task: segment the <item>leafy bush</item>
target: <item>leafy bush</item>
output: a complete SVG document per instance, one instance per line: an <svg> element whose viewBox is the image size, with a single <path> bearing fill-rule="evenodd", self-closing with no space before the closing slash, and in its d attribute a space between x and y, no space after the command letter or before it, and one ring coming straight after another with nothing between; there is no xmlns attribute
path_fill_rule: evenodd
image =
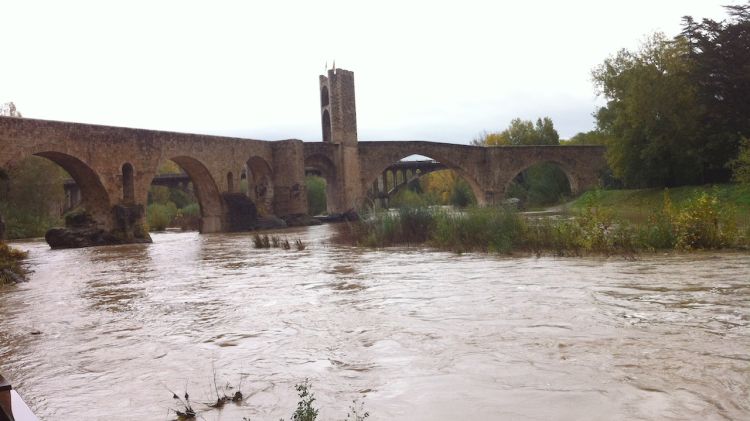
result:
<svg viewBox="0 0 750 421"><path fill-rule="evenodd" d="M0 212L5 218L7 229L6 236L11 239L43 236L49 228L61 224L60 216L65 200L63 181L70 177L61 167L48 159L35 156L31 156L24 159L17 165L2 174L0 178Z"/></svg>
<svg viewBox="0 0 750 421"><path fill-rule="evenodd" d="M451 192L450 201L451 204L458 207L463 208L476 203L476 199L472 190L468 183L462 178L458 178L454 184Z"/></svg>
<svg viewBox="0 0 750 421"><path fill-rule="evenodd" d="M177 214L177 210L175 204L171 202L167 202L167 204L153 203L147 207L147 217L148 225L151 231L163 231L171 224Z"/></svg>
<svg viewBox="0 0 750 421"><path fill-rule="evenodd" d="M324 178L317 176L308 176L305 180L307 190L308 206L308 212L311 216L323 214L327 209L327 200L326 193L327 185Z"/></svg>
<svg viewBox="0 0 750 421"><path fill-rule="evenodd" d="M411 208L428 206L432 204L427 194L421 194L409 188L404 188L397 192L390 201L390 206L394 208L411 207Z"/></svg>
<svg viewBox="0 0 750 421"><path fill-rule="evenodd" d="M170 189L165 186L150 186L148 194L148 203L150 204L152 203L165 204L170 201Z"/></svg>
<svg viewBox="0 0 750 421"><path fill-rule="evenodd" d="M743 138L740 144L738 155L738 157L730 162L730 167L732 168L734 181L743 184L750 185L750 139L746 138Z"/></svg>
<svg viewBox="0 0 750 421"><path fill-rule="evenodd" d="M180 189L176 188L171 188L173 189L169 189L169 200L175 204L178 209L181 209L193 205L197 205L196 199L190 194Z"/></svg>
<svg viewBox="0 0 750 421"><path fill-rule="evenodd" d="M6 224L6 238L11 239L28 238L43 237L49 228L62 224L62 219L53 215L32 213L24 211L24 209L12 208L0 209L5 218Z"/></svg>
<svg viewBox="0 0 750 421"><path fill-rule="evenodd" d="M296 409L292 416L292 421L315 421L317 417L319 410L314 407L313 404L316 399L314 395L311 391L312 386L307 378L303 383L295 385L295 389L297 390L299 399L297 408Z"/></svg>
<svg viewBox="0 0 750 421"><path fill-rule="evenodd" d="M198 203L190 203L190 204L186 206L181 208L179 211L182 216L200 216L200 207Z"/></svg>
<svg viewBox="0 0 750 421"><path fill-rule="evenodd" d="M736 228L731 210L727 211L722 209L716 196L703 192L688 202L684 208L670 211L675 240L675 248L684 250L721 248L733 244L736 232Z"/></svg>

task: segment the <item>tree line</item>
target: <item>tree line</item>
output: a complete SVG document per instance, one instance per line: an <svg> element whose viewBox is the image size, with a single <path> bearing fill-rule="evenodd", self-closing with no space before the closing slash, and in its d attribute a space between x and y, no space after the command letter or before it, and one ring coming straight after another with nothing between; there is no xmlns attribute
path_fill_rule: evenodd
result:
<svg viewBox="0 0 750 421"><path fill-rule="evenodd" d="M636 51L622 49L591 72L597 90L608 102L595 113L597 129L588 135L601 138L607 146L609 163L614 175L628 187L652 187L729 182L732 176L733 163L740 155L743 144L750 135L750 2L744 5L726 6L728 17L721 21L706 19L698 21L689 16L683 18L681 33L672 38L660 33L653 34Z"/></svg>
<svg viewBox="0 0 750 421"><path fill-rule="evenodd" d="M472 144L491 146L516 145L594 144L608 146L607 157L615 185L632 188L677 186L681 185L729 182L733 176L736 181L750 181L750 82L750 2L744 5L726 6L728 17L721 21L707 19L697 20L689 16L683 17L682 32L671 38L661 33L651 34L637 50L622 49L594 69L592 77L597 93L606 99L606 105L595 111L596 128L590 132L578 133L567 141L560 141L550 119L545 117L535 122L514 119L503 132L483 133Z"/></svg>

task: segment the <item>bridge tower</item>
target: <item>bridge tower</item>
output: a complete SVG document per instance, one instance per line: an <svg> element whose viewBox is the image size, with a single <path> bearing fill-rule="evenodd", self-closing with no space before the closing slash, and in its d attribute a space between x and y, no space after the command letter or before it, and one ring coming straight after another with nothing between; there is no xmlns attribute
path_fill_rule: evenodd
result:
<svg viewBox="0 0 750 421"><path fill-rule="evenodd" d="M356 146L357 138L356 105L354 87L354 75L352 71L336 68L327 70L328 76L320 75L321 115L323 142L329 142L335 144L342 144L350 146Z"/></svg>
<svg viewBox="0 0 750 421"><path fill-rule="evenodd" d="M328 187L333 193L329 199L328 211L341 212L357 208L362 186L359 163L355 93L354 84L354 72L346 70L333 68L328 70L327 75L319 75L319 81L321 104L322 141L331 145L336 169L335 186Z"/></svg>

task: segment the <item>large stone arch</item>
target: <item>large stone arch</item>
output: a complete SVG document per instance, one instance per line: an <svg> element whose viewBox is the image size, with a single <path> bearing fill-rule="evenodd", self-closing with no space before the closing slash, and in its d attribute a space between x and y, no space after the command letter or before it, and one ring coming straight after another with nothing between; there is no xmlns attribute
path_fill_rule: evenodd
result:
<svg viewBox="0 0 750 421"><path fill-rule="evenodd" d="M255 155L249 158L246 162L246 176L248 188L248 195L261 215L273 214L274 192L273 173L271 165L262 157Z"/></svg>
<svg viewBox="0 0 750 421"><path fill-rule="evenodd" d="M588 189L598 185L600 172L602 168L606 167L606 160L604 156L605 148L598 146L515 146L489 147L485 148L487 166L485 170L489 202L497 202L503 199L507 187L518 174L534 165L547 162L555 165L563 171L569 182L572 195L577 195Z"/></svg>
<svg viewBox="0 0 750 421"><path fill-rule="evenodd" d="M340 194L339 190L340 186L338 180L336 167L332 160L326 156L321 154L312 154L304 158L305 170L312 169L319 173L326 182L326 197L327 211L331 213L335 212L339 207L338 201Z"/></svg>
<svg viewBox="0 0 750 421"><path fill-rule="evenodd" d="M548 158L540 158L540 159L524 162L520 165L510 169L509 174L511 174L510 178L504 181L503 187L506 192L511 184L520 174L534 166L541 164L552 164L559 168L564 174L567 179L570 189L571 194L576 195L580 193L580 185L579 178L574 168L564 161Z"/></svg>
<svg viewBox="0 0 750 421"><path fill-rule="evenodd" d="M181 167L189 177L193 184L194 192L199 204L201 215L201 221L199 229L201 233L221 232L223 230L224 208L223 200L218 187L208 168L199 160L193 157L186 155L178 155L165 159L158 164L160 168L167 160L171 160ZM148 185L151 185L150 179Z"/></svg>
<svg viewBox="0 0 750 421"><path fill-rule="evenodd" d="M112 208L109 194L96 170L82 159L67 152L63 152L50 145L40 145L32 149L22 150L11 159L4 163L0 163L0 167L10 170L24 159L31 156L38 156L50 160L64 169L76 183L81 193L81 201L79 206L87 211L99 227L109 230L113 228Z"/></svg>
<svg viewBox="0 0 750 421"><path fill-rule="evenodd" d="M472 169L461 164L454 156L461 156L458 152L454 154L447 150L444 151L439 148L430 147L429 142L410 142L401 144L401 147L389 148L373 156L366 156L361 158L360 165L362 176L362 193L366 192L368 188L372 185L385 169L394 163L412 155L419 155L427 157L443 164L449 169L454 171L469 184L477 200L478 204L483 205L485 201L484 189L474 175ZM360 200L364 202L364 197Z"/></svg>

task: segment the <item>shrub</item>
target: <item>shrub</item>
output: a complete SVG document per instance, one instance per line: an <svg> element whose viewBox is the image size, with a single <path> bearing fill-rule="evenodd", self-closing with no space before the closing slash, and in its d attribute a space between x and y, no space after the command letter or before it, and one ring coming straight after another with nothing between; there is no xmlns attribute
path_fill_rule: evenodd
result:
<svg viewBox="0 0 750 421"><path fill-rule="evenodd" d="M165 204L170 201L170 192L168 187L164 186L150 186L148 194L148 203L153 204L151 203Z"/></svg>
<svg viewBox="0 0 750 421"><path fill-rule="evenodd" d="M312 386L307 378L303 383L295 385L295 389L297 390L299 399L297 408L296 409L292 416L292 421L315 421L317 417L319 410L314 407L313 404L316 399L314 395L311 391Z"/></svg>
<svg viewBox="0 0 750 421"><path fill-rule="evenodd" d="M427 206L430 204L427 200L426 195L420 194L417 192L407 188L403 188L394 195L390 201L389 206L396 208L405 208L403 207L415 208Z"/></svg>
<svg viewBox="0 0 750 421"><path fill-rule="evenodd" d="M710 195L704 192L689 201L685 207L677 211L673 210L671 216L675 240L675 248L684 250L721 248L732 244L736 229L733 214L722 209L715 194Z"/></svg>
<svg viewBox="0 0 750 421"><path fill-rule="evenodd" d="M183 216L196 216L194 217L200 216L200 207L198 203L192 203L180 209L180 214Z"/></svg>
<svg viewBox="0 0 750 421"><path fill-rule="evenodd" d="M451 191L450 202L453 205L457 207L463 208L476 203L476 199L471 188L467 182L464 179L460 178L455 182Z"/></svg>
<svg viewBox="0 0 750 421"><path fill-rule="evenodd" d="M7 283L10 283L25 279L27 272L22 266L22 262L28 255L27 253L13 248L2 242L0 242L0 285Z"/></svg>
<svg viewBox="0 0 750 421"><path fill-rule="evenodd" d="M730 167L732 168L734 181L743 184L750 185L750 139L744 137L741 142L737 158L730 162Z"/></svg>
<svg viewBox="0 0 750 421"><path fill-rule="evenodd" d="M153 203L147 207L147 217L148 225L151 231L163 231L170 225L177 214L176 206L171 202L167 202L167 204Z"/></svg>
<svg viewBox="0 0 750 421"><path fill-rule="evenodd" d="M197 203L194 197L193 197L188 193L178 188L170 188L169 191L169 201L175 203L176 207L180 209L193 205L197 206Z"/></svg>
<svg viewBox="0 0 750 421"><path fill-rule="evenodd" d="M431 244L439 248L458 252L479 251L506 253L516 250L524 250L539 254L549 252L562 256L576 256L584 254L621 254L629 256L640 250L676 249L683 250L745 246L750 239L750 231L743 236L738 233L732 209L721 206L716 194L701 193L679 208L674 207L666 191L662 210L652 216L646 225L636 225L614 218L612 210L595 206L598 202L596 192L589 196L587 206L575 217L566 219L545 217L539 218L525 217L513 209L503 208L470 208L463 212L434 211L427 208L402 208L396 213L380 213L344 227L334 239L363 246L382 247L398 244Z"/></svg>
<svg viewBox="0 0 750 421"><path fill-rule="evenodd" d="M308 206L308 212L311 216L323 214L327 208L326 193L327 185L324 178L317 176L308 176L305 180L307 190Z"/></svg>

